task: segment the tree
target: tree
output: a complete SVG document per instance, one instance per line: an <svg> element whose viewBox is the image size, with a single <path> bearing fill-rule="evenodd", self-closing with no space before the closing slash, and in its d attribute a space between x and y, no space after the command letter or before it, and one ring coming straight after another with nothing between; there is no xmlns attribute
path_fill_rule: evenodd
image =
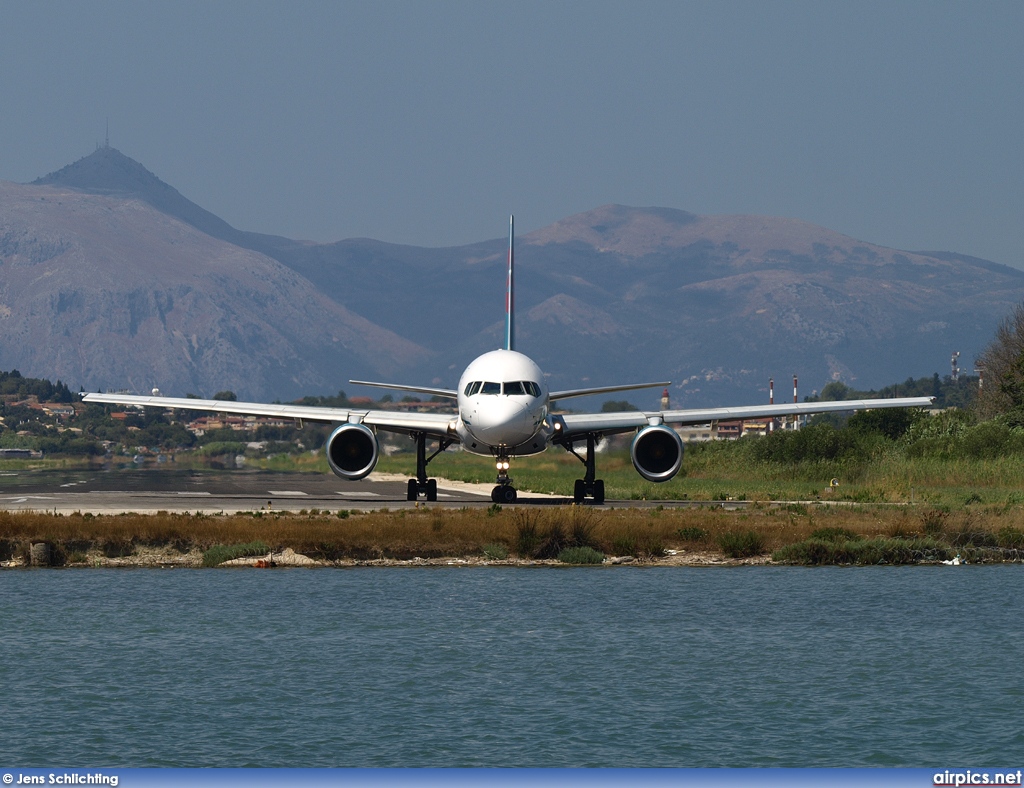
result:
<svg viewBox="0 0 1024 788"><path fill-rule="evenodd" d="M237 401L237 397L235 393L229 390L226 390L215 393L212 399L220 401Z"/></svg>
<svg viewBox="0 0 1024 788"><path fill-rule="evenodd" d="M619 401L606 401L602 406L602 412L630 412L639 410L636 406L629 402L624 400Z"/></svg>
<svg viewBox="0 0 1024 788"><path fill-rule="evenodd" d="M980 355L977 363L984 372L986 384L977 404L979 414L984 418L990 418L1002 414L1011 414L1015 421L1024 421L1024 303L1017 305L1008 317L1001 322L992 341Z"/></svg>

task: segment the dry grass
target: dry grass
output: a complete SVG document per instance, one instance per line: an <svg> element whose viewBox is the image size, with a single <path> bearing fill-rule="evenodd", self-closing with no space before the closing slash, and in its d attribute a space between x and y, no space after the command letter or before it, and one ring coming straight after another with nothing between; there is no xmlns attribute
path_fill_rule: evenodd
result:
<svg viewBox="0 0 1024 788"><path fill-rule="evenodd" d="M585 545L610 555L661 556L666 549L719 553L723 538L752 532L758 536L765 554L808 538L821 529L844 529L861 537L936 538L955 544L973 534L1009 533L1024 530L1024 507L967 507L952 512L926 507L848 506L755 506L730 512L719 508L593 510L585 507L492 510L428 508L413 510L358 512L242 516L174 514L98 516L0 512L0 561L26 553L31 543L46 541L68 556L98 549L108 556L125 556L142 547L161 547L184 551L259 541L278 551L287 547L317 559L399 559L483 555L486 549L499 544L518 557L533 557L546 543L548 551ZM533 541L523 539L533 529Z"/></svg>

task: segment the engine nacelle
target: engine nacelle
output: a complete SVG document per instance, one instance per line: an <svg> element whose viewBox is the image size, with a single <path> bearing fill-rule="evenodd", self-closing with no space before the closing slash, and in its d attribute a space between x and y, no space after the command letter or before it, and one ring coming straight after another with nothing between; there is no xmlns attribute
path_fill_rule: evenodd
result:
<svg viewBox="0 0 1024 788"><path fill-rule="evenodd" d="M684 450L680 437L672 428L662 425L644 427L633 440L630 451L632 463L637 472L645 479L652 482L664 482L673 478L681 468Z"/></svg>
<svg viewBox="0 0 1024 788"><path fill-rule="evenodd" d="M363 424L346 423L336 428L329 437L325 445L327 460L332 471L338 476L351 481L362 479L369 475L375 467L379 454L378 442L373 432Z"/></svg>

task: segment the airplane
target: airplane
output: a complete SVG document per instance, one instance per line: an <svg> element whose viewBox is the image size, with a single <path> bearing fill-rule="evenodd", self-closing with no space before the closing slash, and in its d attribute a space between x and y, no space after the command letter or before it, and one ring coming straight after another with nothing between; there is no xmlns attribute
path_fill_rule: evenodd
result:
<svg viewBox="0 0 1024 788"><path fill-rule="evenodd" d="M575 480L573 498L577 504L589 499L598 506L605 502L604 482L596 477L596 446L604 436L635 431L629 452L635 469L645 480L662 483L673 478L681 468L685 448L679 435L670 425L704 424L725 419L748 419L896 407L926 407L932 403L932 397L879 399L680 410L556 414L550 409L553 403L574 397L667 386L669 381L549 391L539 365L515 348L514 256L514 217L510 217L506 291L504 347L480 355L467 366L455 389L351 380L353 384L417 393L456 400L457 414L408 413L356 408L336 408L117 394L89 393L82 397L87 402L285 418L337 425L325 443L327 463L336 476L353 481L363 479L373 471L379 456L378 431L409 435L416 446L416 476L407 481L407 500L437 501L437 481L426 473L430 462L454 443L473 454L493 457L498 475L490 498L496 503L515 504L518 495L509 472L512 459L544 452L550 445L560 446L578 458L585 468L583 478ZM434 450L427 455L428 440Z"/></svg>

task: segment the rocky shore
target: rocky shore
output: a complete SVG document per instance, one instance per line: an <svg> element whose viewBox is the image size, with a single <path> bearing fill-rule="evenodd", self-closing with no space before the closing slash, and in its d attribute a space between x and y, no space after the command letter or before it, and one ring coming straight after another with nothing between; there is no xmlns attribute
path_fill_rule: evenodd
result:
<svg viewBox="0 0 1024 788"><path fill-rule="evenodd" d="M429 558L416 557L405 560L385 558L360 560L354 559L342 559L331 561L317 560L287 548L266 555L232 559L212 568L278 568L429 567L462 566L469 567L501 566L508 567L566 567L564 563L554 560L508 558L496 560L480 556L460 556ZM98 568L203 568L203 552L197 549L182 553L172 548L138 547L131 555L111 557L98 550L91 550L58 568L67 569ZM612 556L605 559L602 566L733 566L768 564L771 560L766 556L741 559L732 559L715 552L670 550L662 557L640 559L633 556ZM0 563L0 569L44 568L18 556Z"/></svg>

